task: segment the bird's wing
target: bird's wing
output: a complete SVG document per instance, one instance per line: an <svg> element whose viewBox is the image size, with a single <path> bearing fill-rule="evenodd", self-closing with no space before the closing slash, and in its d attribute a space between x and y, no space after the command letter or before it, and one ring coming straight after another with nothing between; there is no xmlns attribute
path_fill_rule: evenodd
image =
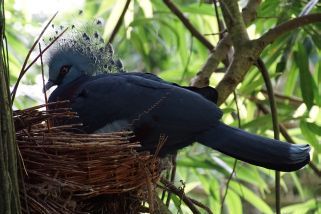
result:
<svg viewBox="0 0 321 214"><path fill-rule="evenodd" d="M195 93L175 86L133 75L106 75L86 82L82 88L72 101L72 108L76 110L82 119L84 124L88 126L90 131L94 131L114 122L126 120L133 128L142 126L146 123L153 124L163 131L172 129L177 131L188 132L197 132L205 129L212 124L216 123L221 117L221 112L214 104Z"/></svg>
<svg viewBox="0 0 321 214"><path fill-rule="evenodd" d="M169 82L166 81L151 73L133 72L129 73L125 73L128 75L134 75L145 78L151 80L167 84L172 85L179 87L184 88L188 90L192 91L199 94L205 98L215 103L216 105L218 97L218 93L216 89L212 87L208 86L200 88L191 86L181 86L175 83ZM123 75L125 74L121 74L119 75Z"/></svg>

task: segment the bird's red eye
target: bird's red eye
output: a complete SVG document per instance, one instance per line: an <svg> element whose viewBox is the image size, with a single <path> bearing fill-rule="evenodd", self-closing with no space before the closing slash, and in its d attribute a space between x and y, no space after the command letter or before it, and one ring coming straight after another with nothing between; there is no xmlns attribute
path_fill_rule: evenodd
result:
<svg viewBox="0 0 321 214"><path fill-rule="evenodd" d="M70 66L66 65L65 65L63 66L62 66L60 70L60 74L63 75L67 74L69 72Z"/></svg>

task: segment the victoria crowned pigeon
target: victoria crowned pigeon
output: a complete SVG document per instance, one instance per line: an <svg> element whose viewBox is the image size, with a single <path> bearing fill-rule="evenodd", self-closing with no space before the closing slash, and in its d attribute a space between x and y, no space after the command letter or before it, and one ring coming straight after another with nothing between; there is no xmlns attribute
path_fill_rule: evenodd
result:
<svg viewBox="0 0 321 214"><path fill-rule="evenodd" d="M49 79L45 87L45 91L55 84L57 87L50 96L49 101L70 100L71 108L77 112L83 125L83 130L88 133L102 133L126 130L134 131L135 137L141 142L143 150L155 151L161 135L167 136L167 140L160 150L160 156L164 156L197 142L230 156L249 163L271 169L282 171L291 171L298 170L309 162L310 145L296 145L271 139L246 132L237 128L231 127L220 121L222 113L215 103L217 96L215 90L209 87L202 89L180 86L161 79L155 75L147 73L125 72L121 62L115 59L111 45L105 45L101 37L97 32L87 33L82 33L78 31L72 35L68 34L58 41L56 47L52 49L48 59L49 73Z"/></svg>

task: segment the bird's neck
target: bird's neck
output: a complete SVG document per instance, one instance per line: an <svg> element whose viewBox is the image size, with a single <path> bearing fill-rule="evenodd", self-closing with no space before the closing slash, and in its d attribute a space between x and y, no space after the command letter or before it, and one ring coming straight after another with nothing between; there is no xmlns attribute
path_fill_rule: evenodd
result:
<svg viewBox="0 0 321 214"><path fill-rule="evenodd" d="M52 93L50 96L49 101L52 102L60 101L65 100L69 100L71 101L77 93L83 86L83 83L89 79L94 77L83 75L72 81L71 82L59 85Z"/></svg>

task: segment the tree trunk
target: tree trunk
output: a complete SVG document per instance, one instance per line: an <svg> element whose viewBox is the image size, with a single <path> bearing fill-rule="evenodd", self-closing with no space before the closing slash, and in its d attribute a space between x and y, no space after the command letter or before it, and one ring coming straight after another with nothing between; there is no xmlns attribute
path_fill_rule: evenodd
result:
<svg viewBox="0 0 321 214"><path fill-rule="evenodd" d="M9 80L8 65L6 48L5 43L5 35L4 37L5 27L4 4L3 0L0 0L0 12L1 10L0 19L0 36L1 40L0 45L0 133L1 131L0 140L0 214L12 214L21 213L19 193L19 189L17 171L17 147L15 139L15 134L12 115L11 102L9 90Z"/></svg>

